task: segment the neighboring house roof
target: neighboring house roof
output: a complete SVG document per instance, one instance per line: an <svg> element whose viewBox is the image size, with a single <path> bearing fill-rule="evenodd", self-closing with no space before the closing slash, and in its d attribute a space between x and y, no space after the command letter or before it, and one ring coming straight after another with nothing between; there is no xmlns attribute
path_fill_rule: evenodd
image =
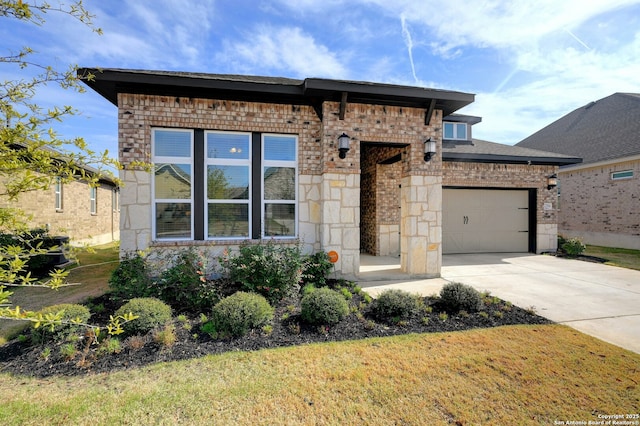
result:
<svg viewBox="0 0 640 426"><path fill-rule="evenodd" d="M433 109L442 109L444 117L473 102L475 95L467 93L419 87L365 82L314 78L308 78L303 80L275 77L249 76L166 71L115 69L80 68L77 73L85 83L116 106L118 93L152 94L157 95L252 101L261 102L312 105L322 120L322 102L330 101L424 108L428 108L427 121ZM94 75L92 79L85 79L86 75Z"/></svg>
<svg viewBox="0 0 640 426"><path fill-rule="evenodd" d="M96 175L99 177L98 182L117 187L116 181L103 171L89 165L74 162L73 164L78 172L75 174L79 175L81 169L90 176ZM65 163L69 163L70 158L63 153L48 146L44 145L37 148L40 150L46 151L51 153L52 164L55 160ZM27 145L20 143L11 143L8 148L15 150L27 150Z"/></svg>
<svg viewBox="0 0 640 426"><path fill-rule="evenodd" d="M636 155L640 155L640 94L626 93L614 93L614 94L576 109L518 143L517 146L545 150L584 158L583 163L590 163L627 157Z"/></svg>
<svg viewBox="0 0 640 426"><path fill-rule="evenodd" d="M443 141L442 155L443 161L458 161L477 162L498 163L521 164L550 165L565 165L579 163L581 158L573 157L566 155L515 146L506 145L477 139L472 139L472 141L455 141L449 140Z"/></svg>

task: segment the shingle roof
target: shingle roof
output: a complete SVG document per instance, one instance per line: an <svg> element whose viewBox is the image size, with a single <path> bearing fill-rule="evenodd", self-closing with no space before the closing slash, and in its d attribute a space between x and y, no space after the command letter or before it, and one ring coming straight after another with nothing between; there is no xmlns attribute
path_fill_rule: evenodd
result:
<svg viewBox="0 0 640 426"><path fill-rule="evenodd" d="M571 156L516 146L512 146L476 139L470 141L465 141L457 142L449 140L443 142L443 160L448 161L465 161L488 162L519 164L546 164L563 165L579 163L581 159Z"/></svg>
<svg viewBox="0 0 640 426"><path fill-rule="evenodd" d="M614 93L614 94L576 109L518 143L517 146L556 152L583 158L584 163L589 163L626 157L634 155L640 155L640 94L628 93Z"/></svg>

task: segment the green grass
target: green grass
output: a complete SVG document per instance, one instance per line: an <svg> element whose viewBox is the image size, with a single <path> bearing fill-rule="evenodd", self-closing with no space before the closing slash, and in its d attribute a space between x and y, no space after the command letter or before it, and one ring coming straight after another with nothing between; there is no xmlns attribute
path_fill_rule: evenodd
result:
<svg viewBox="0 0 640 426"><path fill-rule="evenodd" d="M584 253L583 254L607 259L606 264L631 269L640 270L640 250L636 250L617 248L612 248L588 245Z"/></svg>
<svg viewBox="0 0 640 426"><path fill-rule="evenodd" d="M97 246L90 249L82 249L77 253L78 263L69 267L71 271L67 282L80 284L65 287L55 290L40 288L16 287L8 289L14 293L11 297L12 306L19 306L23 310L38 310L46 306L64 303L80 303L103 294L108 290L108 280L112 272L118 266L119 248L117 242L107 245ZM6 320L0 320L0 344L19 333L26 327L28 323Z"/></svg>
<svg viewBox="0 0 640 426"><path fill-rule="evenodd" d="M597 414L639 413L640 405L640 355L619 348L560 325L514 326L459 332L400 336L339 343L327 343L252 352L236 352L179 362L161 363L146 368L80 377L34 379L0 374L0 417L5 425L68 424L81 425L106 424L238 424L243 425L434 424L552 424L559 420L597 420Z"/></svg>

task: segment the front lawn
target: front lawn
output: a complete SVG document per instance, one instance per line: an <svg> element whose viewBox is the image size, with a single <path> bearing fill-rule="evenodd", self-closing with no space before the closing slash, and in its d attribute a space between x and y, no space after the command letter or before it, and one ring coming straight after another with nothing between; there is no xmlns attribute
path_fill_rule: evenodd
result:
<svg viewBox="0 0 640 426"><path fill-rule="evenodd" d="M640 270L640 250L636 250L604 247L587 245L584 255L598 257L606 260L605 264L631 269Z"/></svg>
<svg viewBox="0 0 640 426"><path fill-rule="evenodd" d="M556 421L597 421L599 415L636 414L640 412L640 356L559 325L533 325L430 334L418 334L335 343L316 344L251 352L234 352L185 361L156 364L148 367L107 374L39 379L1 374L0 417L5 425L54 424L94 425L99 424L264 424L317 425L358 424L465 424L552 424Z"/></svg>

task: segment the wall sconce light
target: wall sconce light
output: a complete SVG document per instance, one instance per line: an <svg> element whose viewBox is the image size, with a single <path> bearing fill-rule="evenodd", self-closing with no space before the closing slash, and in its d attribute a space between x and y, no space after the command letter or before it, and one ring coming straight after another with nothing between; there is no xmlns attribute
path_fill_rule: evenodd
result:
<svg viewBox="0 0 640 426"><path fill-rule="evenodd" d="M339 153L339 157L343 160L346 156L346 154L349 150L350 138L346 133L342 133L343 134L338 137Z"/></svg>
<svg viewBox="0 0 640 426"><path fill-rule="evenodd" d="M557 187L557 176L555 173L547 177L547 186L548 190L550 190L556 187Z"/></svg>
<svg viewBox="0 0 640 426"><path fill-rule="evenodd" d="M424 162L428 162L436 152L436 143L432 138L428 138L424 143Z"/></svg>

